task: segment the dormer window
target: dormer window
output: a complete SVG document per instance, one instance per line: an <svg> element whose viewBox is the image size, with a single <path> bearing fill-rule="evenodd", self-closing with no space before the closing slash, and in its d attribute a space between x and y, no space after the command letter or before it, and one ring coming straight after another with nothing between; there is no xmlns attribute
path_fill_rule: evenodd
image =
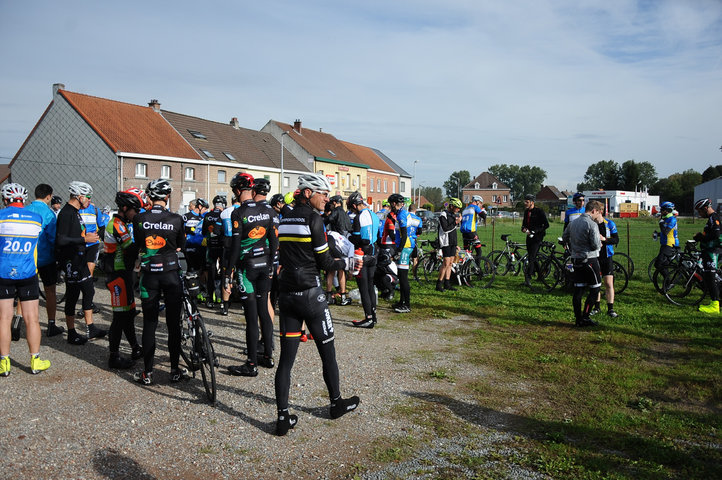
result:
<svg viewBox="0 0 722 480"><path fill-rule="evenodd" d="M493 190L497 189L498 185L495 181L493 184L492 182L492 189L495 189Z"/></svg>
<svg viewBox="0 0 722 480"><path fill-rule="evenodd" d="M480 183L478 182L476 182L474 188L476 190L480 189Z"/></svg>
<svg viewBox="0 0 722 480"><path fill-rule="evenodd" d="M200 149L201 152L208 158L214 158L214 155L209 151L204 149Z"/></svg>
<svg viewBox="0 0 722 480"><path fill-rule="evenodd" d="M192 130L188 130L189 133L195 138L200 139L207 140L207 137L200 132Z"/></svg>
<svg viewBox="0 0 722 480"><path fill-rule="evenodd" d="M333 150L328 149L327 148L327 152L328 152L334 157L338 156L332 151Z"/></svg>
<svg viewBox="0 0 722 480"><path fill-rule="evenodd" d="M231 153L227 152L223 152L223 153L228 159L232 161L236 161L236 159Z"/></svg>

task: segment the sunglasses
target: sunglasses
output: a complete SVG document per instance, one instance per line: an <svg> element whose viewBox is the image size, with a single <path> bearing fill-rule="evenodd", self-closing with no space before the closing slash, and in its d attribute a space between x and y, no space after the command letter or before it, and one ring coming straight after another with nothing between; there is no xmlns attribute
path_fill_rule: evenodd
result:
<svg viewBox="0 0 722 480"><path fill-rule="evenodd" d="M329 192L325 191L315 191L312 193L317 194L318 194L326 198L330 197L329 196Z"/></svg>

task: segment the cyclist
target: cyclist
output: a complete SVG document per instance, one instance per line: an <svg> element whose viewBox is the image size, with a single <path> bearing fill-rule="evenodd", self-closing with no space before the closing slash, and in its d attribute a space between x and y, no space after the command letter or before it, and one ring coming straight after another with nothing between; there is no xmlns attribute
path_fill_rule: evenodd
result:
<svg viewBox="0 0 722 480"><path fill-rule="evenodd" d="M46 184L38 184L35 189L35 200L25 208L38 214L43 218L42 232L39 239L37 260L39 277L43 284L45 296L46 309L48 320L47 336L49 337L61 334L65 331L64 327L57 326L55 318L57 311L56 286L58 275L54 250L57 222L56 214L48 205L53 197L53 190L51 186Z"/></svg>
<svg viewBox="0 0 722 480"><path fill-rule="evenodd" d="M338 269L354 270L355 259L335 259L330 255L322 219L318 213L323 211L331 188L325 176L318 174L299 175L295 209L288 215L282 218L279 229L281 274L279 278L281 290L279 300L281 314L280 321L281 353L275 377L275 390L278 416L275 433L280 436L285 435L298 421L298 416L289 414L288 403L292 367L300 344L301 327L304 320L313 337L323 365L323 374L330 400L330 417L335 419L357 408L360 400L357 396L345 399L341 397L339 373L335 352L333 323L321 282L319 269L327 271Z"/></svg>
<svg viewBox="0 0 722 480"><path fill-rule="evenodd" d="M202 272L205 262L205 248L202 243L204 239L202 229L204 215L209 206L207 202L202 198L197 198L189 204L190 210L182 216L186 237L185 255L187 264L188 271ZM206 293L211 297L212 291Z"/></svg>
<svg viewBox="0 0 722 480"><path fill-rule="evenodd" d="M58 195L53 195L50 202L50 207L53 211L57 218L57 216L59 211L62 207L62 198Z"/></svg>
<svg viewBox="0 0 722 480"><path fill-rule="evenodd" d="M343 198L339 195L335 195L329 199L328 205L329 213L324 220L327 230L337 232L344 238L348 238L352 227L349 217L343 207ZM334 304L343 306L348 305L352 302L351 299L346 297L346 273L343 269L326 273L326 290L327 300L329 304ZM334 237L329 237L329 245L335 256L342 257L341 252L336 249L335 242L331 240ZM337 277L338 285L338 292L334 295L333 289L334 277Z"/></svg>
<svg viewBox="0 0 722 480"><path fill-rule="evenodd" d="M478 265L481 255L481 243L476 232L477 224L478 220L486 218L486 214L483 209L483 197L477 195L473 195L471 201L462 212L462 218L460 226L460 230L462 234L464 249L474 252L475 257Z"/></svg>
<svg viewBox="0 0 722 480"><path fill-rule="evenodd" d="M186 240L182 216L166 210L172 190L171 184L167 180L159 179L149 182L146 188L146 194L151 202L151 208L134 216L134 241L139 246L141 262L140 293L143 315L143 323L142 346L144 358L144 369L134 374L134 380L143 385L152 385L152 378L156 345L155 336L158 323L161 292L166 300L165 311L168 334L168 347L170 359L170 382L175 383L189 378L187 370L179 367L181 344L181 302L170 299L181 299L183 294L179 267L178 252L184 248Z"/></svg>
<svg viewBox="0 0 722 480"><path fill-rule="evenodd" d="M600 250L599 259L600 267L605 293L605 297L608 309L607 313L609 317L615 318L619 316L614 309L614 275L613 277L614 269L613 262L614 248L619 242L618 231L616 225L612 220L602 216L601 220L598 224L602 246ZM595 314L600 312L601 290L592 310L591 314Z"/></svg>
<svg viewBox="0 0 722 480"><path fill-rule="evenodd" d="M98 328L93 322L93 294L94 290L93 281L86 258L86 244L98 241L99 237L97 232L86 232L79 210L88 206L93 192L91 186L84 182L74 181L69 184L70 198L58 214L56 232L56 256L58 263L65 273L66 287L66 297L64 309L68 331L67 342L74 345L84 345L88 339L104 337L108 331ZM82 305L83 315L85 320L87 337L78 334L75 328L75 306L82 292Z"/></svg>
<svg viewBox="0 0 722 480"><path fill-rule="evenodd" d="M600 291L601 283L601 273L598 258L602 244L598 224L602 218L603 207L600 202L593 200L585 206L585 213L582 214L563 231L563 242L569 246L574 269L574 284L573 305L576 327L594 326L598 323L590 318L591 311ZM582 309L582 302L584 291L589 286L589 293Z"/></svg>
<svg viewBox="0 0 722 480"><path fill-rule="evenodd" d="M31 358L30 363L31 373L36 374L50 367L50 361L39 359L39 353L41 338L41 331L38 320L39 312L39 287L36 262L38 241L42 230L43 218L37 213L24 209L23 205L27 197L27 189L16 183L4 184L1 191L4 209L0 210L0 376L10 375L11 363L9 356L11 340L11 324L15 296L19 298L26 327L26 337Z"/></svg>
<svg viewBox="0 0 722 480"><path fill-rule="evenodd" d="M450 198L446 210L442 211L439 217L438 237L441 248L443 260L436 286L436 290L442 292L446 290L456 291L455 287L451 286L450 281L450 277L452 269L452 264L457 253L458 243L457 233L456 231L460 222L460 218L457 214L463 206L462 202L457 198Z"/></svg>
<svg viewBox="0 0 722 480"><path fill-rule="evenodd" d="M295 204L295 192L289 192L284 195L284 204L281 209L281 215L284 216L289 215L293 208Z"/></svg>
<svg viewBox="0 0 722 480"><path fill-rule="evenodd" d="M570 222L574 220L580 216L585 212L584 203L585 205L585 198L584 193L578 192L573 195L573 201L574 207L568 208L566 211L564 221L564 225L563 229L566 229Z"/></svg>
<svg viewBox="0 0 722 480"><path fill-rule="evenodd" d="M412 203L408 208L410 218L413 219L413 222L410 221L411 226L407 227L407 231L408 235L413 236L414 242L414 246L411 255L413 276L418 281L417 271L418 265L418 247L417 239L418 235L422 233L423 225L422 218L416 215L417 205Z"/></svg>
<svg viewBox="0 0 722 480"><path fill-rule="evenodd" d="M90 201L88 206L79 210L82 219L85 226L86 233L90 233L94 232L98 233L99 238L102 238L103 232L107 224L109 217L105 215ZM88 263L88 267L91 275L93 275L95 267L97 263L100 251L100 240L95 241L86 241L86 260ZM98 313L98 309L94 307L94 313ZM89 201L92 196L88 196Z"/></svg>
<svg viewBox="0 0 722 480"><path fill-rule="evenodd" d="M660 239L660 248L655 264L656 268L660 268L668 263L671 258L676 255L676 251L679 246L677 217L674 214L675 206L672 202L667 201L660 204L661 213L659 222L660 232L659 241Z"/></svg>
<svg viewBox="0 0 722 480"><path fill-rule="evenodd" d="M208 294L206 306L212 308L218 303L222 303L221 288L216 287L217 280L220 281L220 277L218 274L221 260L223 255L223 227L221 217L222 211L226 208L227 204L225 196L218 195L213 198L213 210L207 212L203 220L201 229L205 244L207 277L206 290Z"/></svg>
<svg viewBox="0 0 722 480"><path fill-rule="evenodd" d="M353 326L364 328L373 328L376 323L376 310L377 300L374 288L374 279L376 271L377 242L379 229L379 217L372 212L360 193L356 191L349 195L347 202L347 211L355 213L351 235L349 239L357 250L361 249L363 253L363 265L356 277L358 287L364 314L364 319L352 322Z"/></svg>
<svg viewBox="0 0 722 480"><path fill-rule="evenodd" d="M536 257L546 232L549 227L548 221L544 212L541 208L535 206L535 196L531 194L526 194L524 201L525 210L521 229L526 235L527 258L528 260L525 273L525 285L531 286L531 279L535 271Z"/></svg>
<svg viewBox="0 0 722 480"><path fill-rule="evenodd" d="M383 238L383 231L385 227L385 223L387 215L388 215L389 209L388 201L385 198L381 203L382 208L376 214L379 221L379 225L378 238L381 239Z"/></svg>
<svg viewBox="0 0 722 480"><path fill-rule="evenodd" d="M253 191L253 199L256 203L264 205L268 208L269 212L272 215L276 233L280 222L279 213L269 203L266 199L271 187L270 181L264 178L254 180ZM276 249L276 254L272 259L273 268L267 306L272 325L275 315L275 298L277 294L278 252ZM270 299L274 297L273 301Z"/></svg>
<svg viewBox="0 0 722 480"><path fill-rule="evenodd" d="M135 262L139 251L138 244L134 243L131 229L129 227L135 217L145 205L145 195L139 188L132 188L125 191L117 192L115 200L118 210L106 227L104 233L104 249L106 256L104 267L107 274L106 285L110 292L113 317L109 331L109 359L108 363L110 368L126 369L132 367L134 360L143 357L142 348L139 344L136 335L134 321L136 310L134 295ZM120 356L119 348L123 332L132 349L131 359Z"/></svg>
<svg viewBox="0 0 722 480"><path fill-rule="evenodd" d="M700 217L708 219L703 231L695 234L693 239L699 242L702 254L703 270L703 277L705 288L710 297L710 303L706 305L699 305L698 310L705 313L719 313L719 288L716 279L716 274L718 262L718 258L721 248L722 243L720 237L721 234L720 219L718 215L712 207L711 202L707 197L696 201L694 207Z"/></svg>
<svg viewBox="0 0 722 480"><path fill-rule="evenodd" d="M396 251L399 252L399 258L397 262L400 292L400 301L393 307L396 313L410 313L410 286L408 277L411 260L411 254L415 246L416 237L415 230L418 225L417 221L412 218L405 206L405 198L401 195L396 193L389 196L388 200L391 211L396 220L395 228L394 229L396 233L395 240ZM408 230L413 230L412 234Z"/></svg>

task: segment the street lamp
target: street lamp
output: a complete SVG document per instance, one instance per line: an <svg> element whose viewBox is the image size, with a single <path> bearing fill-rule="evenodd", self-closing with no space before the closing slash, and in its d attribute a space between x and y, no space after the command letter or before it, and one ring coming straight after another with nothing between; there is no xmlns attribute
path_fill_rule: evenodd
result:
<svg viewBox="0 0 722 480"><path fill-rule="evenodd" d="M413 200L415 200L414 191L414 186L417 182L416 175L416 166L418 162L418 160L414 160L414 169L412 185L411 191L412 195L412 203L417 203Z"/></svg>
<svg viewBox="0 0 722 480"><path fill-rule="evenodd" d="M281 136L281 160L280 169L281 167L280 179L279 192L283 194L284 171L284 136L290 134L287 132L283 132Z"/></svg>

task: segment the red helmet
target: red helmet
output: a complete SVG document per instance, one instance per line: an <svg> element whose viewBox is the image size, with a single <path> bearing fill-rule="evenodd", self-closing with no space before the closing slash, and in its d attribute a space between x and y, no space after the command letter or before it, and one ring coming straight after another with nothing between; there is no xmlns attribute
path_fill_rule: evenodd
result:
<svg viewBox="0 0 722 480"><path fill-rule="evenodd" d="M254 177L247 173L243 172L239 172L232 178L230 182L230 186L232 190L249 190L253 187L254 181Z"/></svg>

